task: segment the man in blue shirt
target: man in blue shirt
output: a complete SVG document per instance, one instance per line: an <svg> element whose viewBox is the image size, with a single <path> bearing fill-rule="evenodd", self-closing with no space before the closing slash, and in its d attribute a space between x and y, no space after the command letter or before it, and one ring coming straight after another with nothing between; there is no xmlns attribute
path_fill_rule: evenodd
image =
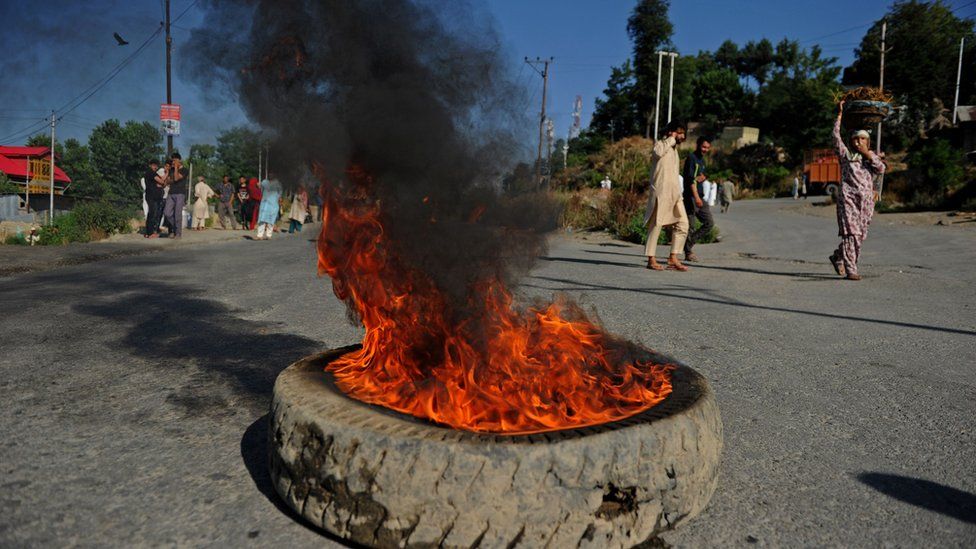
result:
<svg viewBox="0 0 976 549"><path fill-rule="evenodd" d="M711 148L711 137L701 136L696 140L696 150L686 158L683 171L684 187L683 197L686 211L690 220L697 217L701 224L698 228L690 232L684 244L685 261L694 262L699 260L692 250L697 241L709 233L714 224L708 204L701 197L700 185L707 179L707 168L705 159Z"/></svg>

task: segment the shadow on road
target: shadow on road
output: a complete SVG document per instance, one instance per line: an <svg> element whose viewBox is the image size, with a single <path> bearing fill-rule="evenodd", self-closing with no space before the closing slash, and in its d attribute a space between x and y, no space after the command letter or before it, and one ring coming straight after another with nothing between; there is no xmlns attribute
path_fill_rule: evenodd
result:
<svg viewBox="0 0 976 549"><path fill-rule="evenodd" d="M892 498L972 524L976 524L976 495L937 483L921 479L897 475L878 473L859 473L856 478L862 483Z"/></svg>
<svg viewBox="0 0 976 549"><path fill-rule="evenodd" d="M540 260L554 262L565 262L585 264L596 265L610 265L634 268L642 266L636 263L624 263L601 260L596 260L576 258L560 257L539 257Z"/></svg>
<svg viewBox="0 0 976 549"><path fill-rule="evenodd" d="M280 371L296 360L323 348L321 342L289 333L279 325L243 319L221 302L203 298L204 290L165 282L166 274L159 269L157 279L148 279L143 270L137 278L107 269L100 269L96 272L74 273L67 277L59 273L50 273L20 282L15 292L0 292L0 299L11 298L11 306L31 306L39 295L53 303L84 296L84 301L71 306L78 313L111 321L119 326L110 332L121 334L112 344L124 348L131 356L143 358L152 368L174 374L171 379L179 380L166 398L167 402L181 407L188 416L230 414L234 406L244 405L256 412L266 410L275 378ZM181 269L171 261L165 268Z"/></svg>
<svg viewBox="0 0 976 549"><path fill-rule="evenodd" d="M253 422L243 434L240 445L241 456L245 466L256 487L283 515L300 524L307 529L343 546L356 548L360 547L313 526L283 501L274 490L270 474L269 447L269 434L270 414L265 414Z"/></svg>
<svg viewBox="0 0 976 549"><path fill-rule="evenodd" d="M692 267L704 269L747 273L794 278L817 280L840 280L840 277L835 274L773 271L738 267L733 267L710 265L695 263Z"/></svg>
<svg viewBox="0 0 976 549"><path fill-rule="evenodd" d="M836 314L822 312L754 304L736 300L732 300L714 292L706 292L693 288L677 287L651 288L621 287L587 283L573 280L541 276L531 276L527 278L575 286L556 287L527 284L522 284L522 286L555 291L615 291L630 292L697 301L762 310L791 313L848 321L873 323L972 336L976 336L976 331L887 320ZM680 291L694 291L705 294L701 296L689 295L681 295Z"/></svg>

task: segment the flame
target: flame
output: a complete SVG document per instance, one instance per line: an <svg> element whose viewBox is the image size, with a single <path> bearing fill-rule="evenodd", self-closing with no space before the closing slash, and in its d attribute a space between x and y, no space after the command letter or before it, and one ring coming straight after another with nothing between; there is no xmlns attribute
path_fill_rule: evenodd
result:
<svg viewBox="0 0 976 549"><path fill-rule="evenodd" d="M361 349L344 355L327 366L339 388L350 397L467 431L519 434L582 427L623 419L656 405L671 393L670 366L652 363L647 352L634 353L635 347L613 338L587 319L579 307L559 298L551 304L518 310L510 293L499 280L485 279L470 287L471 304L484 314L486 322L454 321L448 301L424 272L404 264L389 247L379 203L368 194L373 179L361 169L353 166L345 173L352 190L323 183L323 227L318 241L319 273L331 276L336 296L352 305L366 329ZM476 222L483 211L472 212L467 221ZM316 175L325 182L322 166L314 166Z"/></svg>

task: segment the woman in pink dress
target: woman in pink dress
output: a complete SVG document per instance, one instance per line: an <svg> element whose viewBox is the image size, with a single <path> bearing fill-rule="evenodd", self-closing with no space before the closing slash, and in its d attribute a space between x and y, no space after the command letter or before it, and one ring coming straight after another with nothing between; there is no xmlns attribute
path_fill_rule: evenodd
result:
<svg viewBox="0 0 976 549"><path fill-rule="evenodd" d="M872 218L877 194L874 184L875 176L884 173L885 166L880 157L870 149L870 136L866 130L856 130L851 137L851 144L855 152L851 152L845 144L840 134L844 102L839 103L839 112L833 128L833 140L839 159L841 170L841 187L837 194L837 217L841 241L839 246L829 258L836 272L850 280L860 280L857 264L863 242L867 235L867 230Z"/></svg>

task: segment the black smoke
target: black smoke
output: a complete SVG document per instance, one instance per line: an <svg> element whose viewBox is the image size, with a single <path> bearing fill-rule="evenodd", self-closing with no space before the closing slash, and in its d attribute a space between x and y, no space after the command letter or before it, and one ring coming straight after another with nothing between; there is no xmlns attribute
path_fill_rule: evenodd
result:
<svg viewBox="0 0 976 549"><path fill-rule="evenodd" d="M424 271L461 312L472 283L494 277L511 286L544 250L545 232L554 228L555 208L542 195L514 196L501 190L501 181L523 154L532 122L523 118L525 91L515 85L498 38L478 6L458 1L425 3L402 0L216 0L207 5L207 16L191 42L182 48L182 75L215 93L230 93L272 141L271 165L286 186L298 184L311 165L324 166L326 185L351 192L345 173L351 164L359 165L375 179L370 198L380 203L384 225L403 264Z"/></svg>

